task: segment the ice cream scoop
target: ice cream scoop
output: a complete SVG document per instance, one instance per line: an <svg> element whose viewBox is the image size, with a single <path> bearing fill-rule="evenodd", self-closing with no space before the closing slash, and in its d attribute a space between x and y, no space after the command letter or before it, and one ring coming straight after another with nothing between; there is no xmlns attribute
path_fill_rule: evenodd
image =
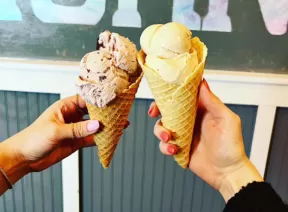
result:
<svg viewBox="0 0 288 212"><path fill-rule="evenodd" d="M104 50L97 50L99 51L94 51L85 55L82 60L80 66L80 76L77 81L79 92L83 99L89 103L93 105L97 105L98 107L102 108L110 102L125 89L129 87L129 75L124 71L112 65L112 55Z"/></svg>
<svg viewBox="0 0 288 212"><path fill-rule="evenodd" d="M198 65L198 61L197 52L195 51L191 53L187 53L180 54L174 57L166 59L162 59L153 55L147 55L146 58L145 62L146 66L152 69L157 71L164 81L169 82L167 83L177 84L181 85L185 80L193 71L197 66Z"/></svg>
<svg viewBox="0 0 288 212"><path fill-rule="evenodd" d="M191 39L192 33L186 26L176 22L171 22L164 25L160 24L151 25L145 29L141 35L140 39L140 43L141 47L146 54L152 54L161 58L169 58L190 51L191 47Z"/></svg>
<svg viewBox="0 0 288 212"><path fill-rule="evenodd" d="M164 25L158 24L147 27L143 32L140 38L141 47L146 54L145 65L153 70L159 74L166 82L179 85L183 83L187 77L191 74L198 64L198 60L197 51L193 48L191 40L192 33L187 27L179 23L175 22L171 22Z"/></svg>
<svg viewBox="0 0 288 212"><path fill-rule="evenodd" d="M87 102L92 105L98 106L100 108L104 107L119 95L126 89L128 88L131 83L132 79L137 73L137 52L136 45L127 38L125 38L116 33L110 33L108 30L100 34L98 42L100 49L86 54L82 59L80 63L80 73L76 83L80 96Z"/></svg>
<svg viewBox="0 0 288 212"><path fill-rule="evenodd" d="M100 34L99 38L100 50L102 49L107 51L111 53L113 56L113 62L115 66L121 69L126 71L129 75L132 75L136 73L137 67L137 49L135 44L131 42L128 38L123 37L116 33L111 33L107 30Z"/></svg>

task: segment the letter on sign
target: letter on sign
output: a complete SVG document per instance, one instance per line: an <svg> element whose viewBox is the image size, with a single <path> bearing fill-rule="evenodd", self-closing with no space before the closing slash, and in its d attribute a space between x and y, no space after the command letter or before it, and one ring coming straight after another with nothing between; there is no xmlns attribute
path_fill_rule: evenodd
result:
<svg viewBox="0 0 288 212"><path fill-rule="evenodd" d="M114 14L112 20L112 24L113 26L122 27L136 27L140 28L141 26L141 17L137 9L138 1L139 0L118 0L118 9Z"/></svg>
<svg viewBox="0 0 288 212"><path fill-rule="evenodd" d="M270 34L275 35L282 35L286 33L287 32L288 20L288 1L286 0L258 0L260 5L261 10L265 24L266 28Z"/></svg>
<svg viewBox="0 0 288 212"><path fill-rule="evenodd" d="M54 23L73 24L92 25L96 25L101 19L105 11L105 6L106 0L88 0L81 6L66 6L58 5L52 2L52 0L31 0L31 4L34 12L37 18L46 23Z"/></svg>
<svg viewBox="0 0 288 212"><path fill-rule="evenodd" d="M227 14L228 6L228 0L209 0L208 14L205 17L203 21L202 30L205 31L212 31L227 32L231 32L232 30L231 22L230 18Z"/></svg>
<svg viewBox="0 0 288 212"><path fill-rule="evenodd" d="M200 16L194 11L194 0L174 0L173 3L172 21L178 22L183 24L187 26L190 30L200 30L201 22Z"/></svg>
<svg viewBox="0 0 288 212"><path fill-rule="evenodd" d="M11 21L20 21L22 20L22 16L21 12L16 3L16 0L0 0L0 20Z"/></svg>

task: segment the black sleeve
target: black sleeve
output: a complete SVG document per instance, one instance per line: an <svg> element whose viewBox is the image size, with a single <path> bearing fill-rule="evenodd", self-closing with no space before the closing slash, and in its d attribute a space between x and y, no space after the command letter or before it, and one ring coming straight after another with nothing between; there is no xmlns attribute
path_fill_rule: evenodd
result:
<svg viewBox="0 0 288 212"><path fill-rule="evenodd" d="M288 211L287 207L282 200L269 183L265 182L253 182L244 187L233 197L228 201L224 211L225 212L280 212L286 212Z"/></svg>

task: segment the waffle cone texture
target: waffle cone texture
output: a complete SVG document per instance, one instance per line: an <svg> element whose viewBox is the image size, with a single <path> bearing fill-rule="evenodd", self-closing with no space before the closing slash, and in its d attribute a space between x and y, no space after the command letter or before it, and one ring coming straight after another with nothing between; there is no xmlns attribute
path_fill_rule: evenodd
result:
<svg viewBox="0 0 288 212"><path fill-rule="evenodd" d="M90 119L95 120L99 120L101 123L101 130L94 135L94 142L96 143L98 150L98 154L100 162L105 169L109 167L111 161L119 141L123 133L123 131L127 123L130 111L132 106L140 83L143 76L143 73L140 67L141 73L134 83L133 83L119 95L110 103L102 109L96 106L90 104L86 102L87 107Z"/></svg>
<svg viewBox="0 0 288 212"><path fill-rule="evenodd" d="M175 145L178 147L178 151L174 158L177 163L184 169L188 166L190 158L190 153L193 136L193 133L197 110L199 85L202 79L204 69L208 50L206 46L197 36L192 39L192 45L197 52L199 64L191 74L186 79L184 83L180 85L172 84L165 82L157 72L145 66L145 54L142 49L138 54L137 58L139 63L141 66L148 83L162 116L161 121L164 127L172 131L172 140L168 142Z"/></svg>

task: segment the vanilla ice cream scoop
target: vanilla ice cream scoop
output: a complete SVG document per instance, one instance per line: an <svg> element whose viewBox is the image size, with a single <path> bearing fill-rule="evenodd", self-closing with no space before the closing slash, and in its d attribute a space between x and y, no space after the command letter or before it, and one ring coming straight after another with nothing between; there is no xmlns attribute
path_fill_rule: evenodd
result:
<svg viewBox="0 0 288 212"><path fill-rule="evenodd" d="M152 69L157 71L164 81L174 84L182 84L185 80L187 76L189 76L197 66L198 65L198 61L197 52L195 51L192 53L184 53L171 58L166 59L162 59L158 57L151 55L147 55L146 58L146 66Z"/></svg>
<svg viewBox="0 0 288 212"><path fill-rule="evenodd" d="M195 69L198 65L198 60L197 51L193 48L191 40L192 38L192 33L187 27L182 24L175 22L171 22L164 25L160 24L151 25L144 30L140 38L140 44L142 49L146 55L145 61L145 65L159 74L162 78L164 80L169 83L181 85L190 74L192 74Z"/></svg>
<svg viewBox="0 0 288 212"><path fill-rule="evenodd" d="M171 22L164 25L160 24L151 25L144 30L140 38L141 47L146 54L153 54L156 56L163 58L169 58L190 51L191 47L191 38L192 34L190 30L185 26L179 23L175 22Z"/></svg>

